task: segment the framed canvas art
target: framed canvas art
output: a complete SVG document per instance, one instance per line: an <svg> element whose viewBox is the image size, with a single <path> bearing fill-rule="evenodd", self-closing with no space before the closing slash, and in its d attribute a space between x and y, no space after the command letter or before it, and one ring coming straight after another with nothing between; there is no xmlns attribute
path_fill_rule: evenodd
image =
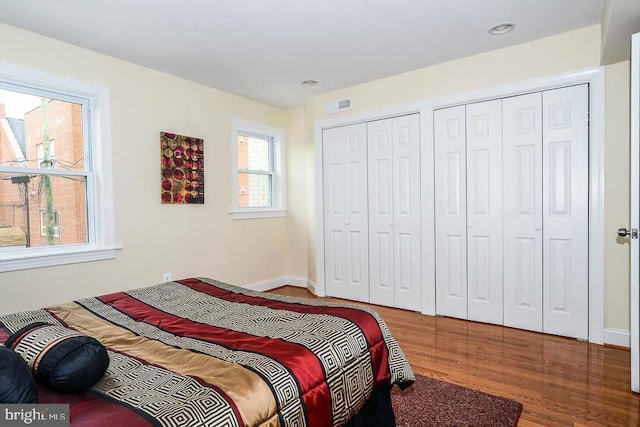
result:
<svg viewBox="0 0 640 427"><path fill-rule="evenodd" d="M166 132L160 132L161 150L161 204L204 204L204 143L203 139Z"/></svg>

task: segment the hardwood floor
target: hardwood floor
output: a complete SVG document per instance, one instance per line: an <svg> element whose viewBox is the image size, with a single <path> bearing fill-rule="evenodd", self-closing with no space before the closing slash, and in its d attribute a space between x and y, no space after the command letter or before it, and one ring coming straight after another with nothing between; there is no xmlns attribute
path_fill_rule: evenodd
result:
<svg viewBox="0 0 640 427"><path fill-rule="evenodd" d="M596 345L565 338L449 318L426 316L419 313L378 306L372 306L386 322L411 364L415 373L443 380L516 400L524 405L518 426L640 426L640 395L630 392L630 352L626 349ZM286 286L269 292L308 298L317 298L305 289Z"/></svg>

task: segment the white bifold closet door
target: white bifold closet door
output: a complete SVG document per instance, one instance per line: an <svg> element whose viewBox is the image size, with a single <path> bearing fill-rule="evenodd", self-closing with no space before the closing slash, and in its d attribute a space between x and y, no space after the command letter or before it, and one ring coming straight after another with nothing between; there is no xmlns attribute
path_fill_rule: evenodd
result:
<svg viewBox="0 0 640 427"><path fill-rule="evenodd" d="M588 88L586 84L504 99L503 103L505 160L504 179L505 200L504 253L505 325L583 339L588 339L588 102Z"/></svg>
<svg viewBox="0 0 640 427"><path fill-rule="evenodd" d="M420 153L419 114L415 114L389 119L374 121L367 123L369 226L369 258L370 302L376 304L397 307L416 311L421 309L421 250L420 227Z"/></svg>
<svg viewBox="0 0 640 427"><path fill-rule="evenodd" d="M434 111L436 255L436 313L445 315L584 339L588 336L588 84L580 85Z"/></svg>
<svg viewBox="0 0 640 427"><path fill-rule="evenodd" d="M439 314L492 323L502 324L503 319L502 258L502 149L501 104L500 99L434 111L435 149L436 265L436 307Z"/></svg>
<svg viewBox="0 0 640 427"><path fill-rule="evenodd" d="M369 250L368 227L366 123L323 130L324 219L325 223L324 233L325 253L325 279L327 295L365 302L369 302L369 269L368 254Z"/></svg>

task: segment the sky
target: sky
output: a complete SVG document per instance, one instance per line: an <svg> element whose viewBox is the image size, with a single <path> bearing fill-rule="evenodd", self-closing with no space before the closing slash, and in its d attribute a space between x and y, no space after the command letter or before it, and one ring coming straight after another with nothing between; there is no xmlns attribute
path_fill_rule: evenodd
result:
<svg viewBox="0 0 640 427"><path fill-rule="evenodd" d="M24 113L30 111L40 105L40 97L31 95L24 94L17 92L0 89L0 104L5 104L6 116L10 118L24 119Z"/></svg>

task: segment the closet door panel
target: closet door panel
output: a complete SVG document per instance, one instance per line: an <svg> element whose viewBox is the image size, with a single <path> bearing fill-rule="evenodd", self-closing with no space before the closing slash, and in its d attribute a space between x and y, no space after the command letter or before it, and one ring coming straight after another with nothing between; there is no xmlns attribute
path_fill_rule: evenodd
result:
<svg viewBox="0 0 640 427"><path fill-rule="evenodd" d="M394 296L394 258L393 205L393 132L391 120L381 120L367 123L369 200L370 270L370 278L371 302L375 304L391 306L395 305Z"/></svg>
<svg viewBox="0 0 640 427"><path fill-rule="evenodd" d="M369 200L370 265L371 297L372 303L414 310L420 310L421 292L420 204L419 137L419 115L368 122Z"/></svg>
<svg viewBox="0 0 640 427"><path fill-rule="evenodd" d="M495 100L466 105L467 204L467 234L468 272L467 276L468 300L468 319L490 323L503 324L502 256L502 107L501 100Z"/></svg>
<svg viewBox="0 0 640 427"><path fill-rule="evenodd" d="M369 301L368 240L366 130L366 125L353 125L343 127L323 130L323 157L325 244L325 274L327 295L367 302Z"/></svg>
<svg viewBox="0 0 640 427"><path fill-rule="evenodd" d="M421 310L421 264L420 187L420 127L418 114L392 118L393 138L393 206L394 211L392 225L394 236L394 293L395 307L417 311Z"/></svg>
<svg viewBox="0 0 640 427"><path fill-rule="evenodd" d="M588 339L588 84L575 86L543 92L543 157L544 230L544 254L543 293L544 297L543 332L583 339Z"/></svg>
<svg viewBox="0 0 640 427"><path fill-rule="evenodd" d="M466 141L465 106L458 106L434 111L435 204L436 276L436 313L443 315L467 319L467 250L466 173Z"/></svg>
<svg viewBox="0 0 640 427"><path fill-rule="evenodd" d="M542 212L542 117L541 113L542 99L541 92L503 99L503 253L504 325L529 330L542 331Z"/></svg>

